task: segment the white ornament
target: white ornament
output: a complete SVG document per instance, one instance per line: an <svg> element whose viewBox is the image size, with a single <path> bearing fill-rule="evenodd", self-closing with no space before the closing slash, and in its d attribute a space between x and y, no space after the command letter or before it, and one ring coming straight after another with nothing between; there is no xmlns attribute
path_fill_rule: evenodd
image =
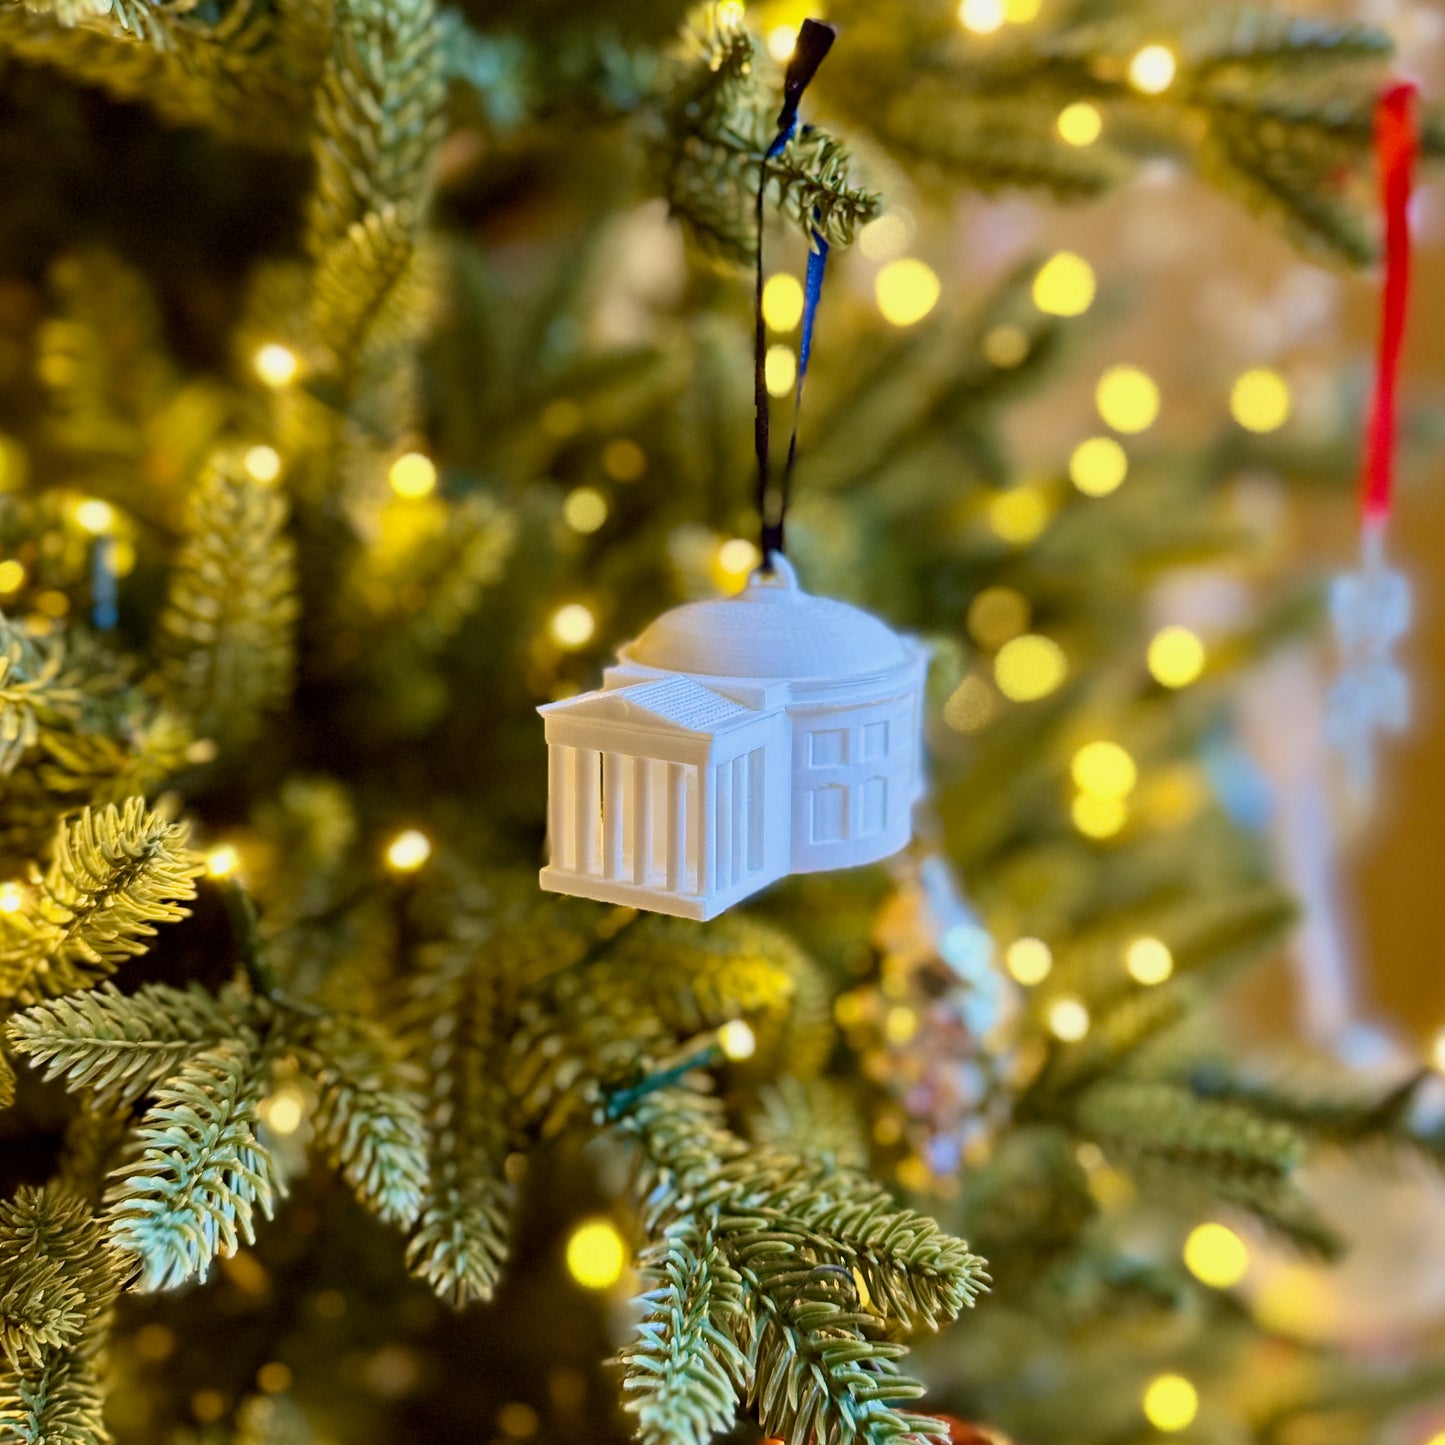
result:
<svg viewBox="0 0 1445 1445"><path fill-rule="evenodd" d="M1344 754L1353 782L1362 789L1369 789L1374 777L1374 741L1376 732L1401 733L1409 721L1409 682L1393 655L1394 645L1407 633L1412 613L1408 579L1385 562L1380 531L1368 527L1364 534L1362 571L1337 578L1331 590L1331 609L1344 665L1329 698L1326 724L1328 740Z"/></svg>
<svg viewBox="0 0 1445 1445"><path fill-rule="evenodd" d="M738 596L684 604L655 620L604 673L603 689L542 707L549 755L549 862L539 876L544 889L695 919L708 919L787 874L822 871L875 862L903 848L912 836L912 807L922 790L922 713L927 650L857 607L803 592L788 561L775 553L770 574L759 569Z"/></svg>

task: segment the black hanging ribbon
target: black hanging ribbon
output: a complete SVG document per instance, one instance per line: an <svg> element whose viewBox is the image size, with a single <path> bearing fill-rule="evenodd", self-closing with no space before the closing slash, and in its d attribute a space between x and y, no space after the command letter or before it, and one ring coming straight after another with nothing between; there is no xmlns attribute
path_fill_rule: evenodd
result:
<svg viewBox="0 0 1445 1445"><path fill-rule="evenodd" d="M755 446L758 467L757 502L761 525L761 548L764 570L769 571L771 554L784 552L784 523L797 443L797 427L803 386L812 340L813 324L829 247L815 230L808 264L802 336L794 401L793 426L782 487L775 492L771 482L769 431L769 399L766 382L766 325L763 312L763 231L768 162L780 154L797 129L799 101L837 37L835 28L822 22L806 18L785 72L783 103L779 113L776 134L763 159L756 198L755 331Z"/></svg>

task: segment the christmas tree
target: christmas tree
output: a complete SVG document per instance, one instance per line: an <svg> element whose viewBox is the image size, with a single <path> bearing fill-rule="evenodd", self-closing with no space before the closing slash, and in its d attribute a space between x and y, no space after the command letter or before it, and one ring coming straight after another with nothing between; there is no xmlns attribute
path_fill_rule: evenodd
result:
<svg viewBox="0 0 1445 1445"><path fill-rule="evenodd" d="M1262 783L1239 739L1231 702L1260 657L1321 625L1321 588L1272 543L1277 513L1243 505L1242 473L1348 494L1358 426L1303 440L1280 430L1290 396L1268 368L1242 379L1232 422L1197 447L1149 441L1158 389L1137 367L1103 374L1097 422L1044 466L1021 462L1017 418L1057 393L1102 313L1092 266L1072 250L978 268L957 229L1026 192L1062 206L1116 192L1161 163L1190 169L1323 266L1362 267L1375 256L1373 122L1392 47L1377 29L1268 9L1154 0L828 0L839 37L785 146L773 147L786 62L808 11L784 0L693 9L667 0L513 0L440 9L430 0L4 0L0 150L0 775L0 1440L25 1442L788 1441L1016 1440L1026 1445L1365 1441L1445 1390L1427 1334L1370 1355L1322 1339L1251 1277L1263 1257L1335 1260L1373 1226L1326 1217L1309 1174L1331 1156L1445 1162L1445 1118L1427 1068L1382 1088L1322 1056L1302 1065L1236 1048L1222 994L1246 966L1278 956L1298 913L1258 823ZM542 892L549 774L538 706L591 689L616 647L674 604L737 590L759 562L752 455L754 200L761 186L770 272L760 297L765 391L794 394L807 258L831 252L788 522L789 555L813 592L852 601L927 642L929 782L912 847L885 866L792 877L707 924ZM1184 565L1247 576L1249 608L1206 635L1160 589ZM1445 150L1445 131L1422 114L1422 150Z"/></svg>

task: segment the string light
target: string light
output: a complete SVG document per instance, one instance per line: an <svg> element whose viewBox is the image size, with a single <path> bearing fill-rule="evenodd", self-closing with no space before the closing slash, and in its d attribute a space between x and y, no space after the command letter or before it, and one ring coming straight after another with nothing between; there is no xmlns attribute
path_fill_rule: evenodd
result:
<svg viewBox="0 0 1445 1445"><path fill-rule="evenodd" d="M1249 1268L1249 1254L1244 1241L1232 1230L1220 1223L1199 1224L1188 1236L1183 1251L1184 1264L1202 1284L1219 1289L1231 1288L1243 1280Z"/></svg>
<svg viewBox="0 0 1445 1445"><path fill-rule="evenodd" d="M1005 966L1010 975L1022 985L1033 986L1043 981L1052 970L1053 962L1052 954L1047 944L1038 938L1026 937L1014 941L1005 952Z"/></svg>
<svg viewBox="0 0 1445 1445"><path fill-rule="evenodd" d="M258 1387L264 1394L274 1394L286 1392L293 1384L293 1371L282 1361L271 1361L262 1365L257 1372L256 1379Z"/></svg>
<svg viewBox="0 0 1445 1445"><path fill-rule="evenodd" d="M1076 785L1083 791L1105 798L1124 798L1132 791L1137 781L1137 767L1129 753L1119 744L1108 741L1095 741L1084 746L1075 753L1071 765L1071 775Z"/></svg>
<svg viewBox="0 0 1445 1445"><path fill-rule="evenodd" d="M1115 836L1123 830L1128 818L1128 807L1122 798L1107 797L1091 793L1081 793L1072 801L1071 816L1077 830L1086 837L1096 840L1104 840Z"/></svg>
<svg viewBox="0 0 1445 1445"><path fill-rule="evenodd" d="M585 1288L599 1291L609 1289L621 1279L626 1263L626 1250L621 1235L610 1220L600 1218L582 1222L571 1233L566 1244L565 1255L567 1268L573 1279Z"/></svg>
<svg viewBox="0 0 1445 1445"><path fill-rule="evenodd" d="M775 397L786 397L792 392L797 376L797 355L790 346L778 344L768 348L765 359L765 382L769 394Z"/></svg>
<svg viewBox="0 0 1445 1445"><path fill-rule="evenodd" d="M980 645L995 649L1026 631L1029 623L1031 610L1027 599L1015 589L1004 587L988 587L978 594L969 605L966 622L969 632Z"/></svg>
<svg viewBox="0 0 1445 1445"><path fill-rule="evenodd" d="M1121 444L1111 437L1093 437L1081 442L1071 455L1069 466L1070 479L1079 491L1088 496L1099 497L1111 494L1124 482L1128 472L1128 456Z"/></svg>
<svg viewBox="0 0 1445 1445"><path fill-rule="evenodd" d="M303 1090L291 1085L283 1085L262 1102L258 1111L265 1124L274 1132L280 1135L291 1135L297 1131L305 1117L307 1098Z"/></svg>
<svg viewBox="0 0 1445 1445"><path fill-rule="evenodd" d="M1022 364L1029 354L1030 344L1028 333L1021 327L1010 323L1004 323L993 327L985 334L982 344L983 353L990 363L1002 370L1010 370Z"/></svg>
<svg viewBox="0 0 1445 1445"><path fill-rule="evenodd" d="M1072 252L1062 251L1050 258L1036 274L1032 289L1034 303L1043 313L1060 317L1075 317L1083 314L1093 302L1096 292L1095 272L1086 260Z"/></svg>
<svg viewBox="0 0 1445 1445"><path fill-rule="evenodd" d="M570 603L562 606L553 614L549 626L550 635L559 647L571 650L585 646L595 634L595 619L590 609L582 603Z"/></svg>
<svg viewBox="0 0 1445 1445"><path fill-rule="evenodd" d="M248 449L243 457L243 468L251 478L263 484L273 482L279 477L281 470L281 459L279 453L273 448L267 445L257 445Z"/></svg>
<svg viewBox="0 0 1445 1445"><path fill-rule="evenodd" d="M389 469L388 478L391 488L398 496L409 499L418 499L431 493L435 488L437 481L437 471L434 462L423 453L412 451L397 457Z"/></svg>
<svg viewBox="0 0 1445 1445"><path fill-rule="evenodd" d="M1025 545L1038 537L1047 525L1049 514L1048 502L1037 488L1023 484L999 493L990 501L988 517L990 527L1002 540L1018 545Z"/></svg>
<svg viewBox="0 0 1445 1445"><path fill-rule="evenodd" d="M385 853L387 864L393 869L400 872L414 872L421 868L431 856L432 844L425 834L415 829L409 829L399 833L389 844Z"/></svg>
<svg viewBox="0 0 1445 1445"><path fill-rule="evenodd" d="M1159 416L1160 397L1157 385L1147 373L1134 366L1120 365L1109 369L1101 376L1096 389L1096 403L1101 417L1114 430L1127 434L1138 433L1148 429Z"/></svg>
<svg viewBox="0 0 1445 1445"><path fill-rule="evenodd" d="M278 343L269 343L262 346L256 351L252 362L256 375L266 386L277 389L287 386L295 379L299 370L299 361L295 353L285 346Z"/></svg>
<svg viewBox="0 0 1445 1445"><path fill-rule="evenodd" d="M1007 15L1004 0L963 0L958 9L958 18L964 28L975 34L984 35L995 33L1004 25Z"/></svg>
<svg viewBox="0 0 1445 1445"><path fill-rule="evenodd" d="M803 313L805 297L802 284L790 273L780 273L769 278L764 287L763 296L763 311L766 324L773 330L781 332L791 331L799 325Z"/></svg>
<svg viewBox="0 0 1445 1445"><path fill-rule="evenodd" d="M615 438L604 447L601 460L604 471L613 480L624 483L638 480L645 473L647 462L646 454L638 443L628 438Z"/></svg>
<svg viewBox="0 0 1445 1445"><path fill-rule="evenodd" d="M1177 73L1177 60L1173 52L1163 45L1153 44L1141 49L1131 60L1128 73L1130 82L1141 93L1152 95L1162 94L1173 82Z"/></svg>
<svg viewBox="0 0 1445 1445"><path fill-rule="evenodd" d="M981 678L970 676L964 678L945 703L943 713L945 725L965 734L980 731L995 714L995 695Z"/></svg>
<svg viewBox="0 0 1445 1445"><path fill-rule="evenodd" d="M904 327L917 323L932 311L941 293L941 283L933 269L920 259L904 257L887 262L880 270L875 280L875 296L880 311L886 321L895 326Z"/></svg>
<svg viewBox="0 0 1445 1445"><path fill-rule="evenodd" d="M1058 999L1049 1007L1047 1018L1049 1031L1057 1038L1064 1042L1078 1042L1088 1034L1091 1021L1087 1008L1079 999L1065 996Z"/></svg>
<svg viewBox="0 0 1445 1445"><path fill-rule="evenodd" d="M784 63L790 58L795 48L799 30L796 26L784 24L774 27L767 35L766 42L769 53L778 63Z"/></svg>
<svg viewBox="0 0 1445 1445"><path fill-rule="evenodd" d="M727 1022L718 1029L717 1035L718 1045L727 1059L734 1061L743 1061L752 1057L756 1051L756 1037L753 1029L745 1020L735 1019Z"/></svg>
<svg viewBox="0 0 1445 1445"><path fill-rule="evenodd" d="M16 559L8 559L0 563L0 594L8 594L18 591L26 581L27 573L24 564Z"/></svg>
<svg viewBox="0 0 1445 1445"><path fill-rule="evenodd" d="M1432 1047L1432 1061L1435 1069L1445 1074L1445 1029L1441 1029L1435 1036Z"/></svg>
<svg viewBox="0 0 1445 1445"><path fill-rule="evenodd" d="M745 7L741 0L721 0L717 8L717 22L721 28L733 28L741 24L744 16Z"/></svg>
<svg viewBox="0 0 1445 1445"><path fill-rule="evenodd" d="M112 531L116 523L116 511L112 505L100 498L87 498L77 504L74 513L75 520L82 530L94 536L104 535Z"/></svg>
<svg viewBox="0 0 1445 1445"><path fill-rule="evenodd" d="M1284 377L1272 369L1260 368L1246 372L1237 378L1232 388L1230 404L1231 413L1240 426L1254 433L1267 433L1282 427L1288 420L1292 410L1292 398L1290 388Z"/></svg>
<svg viewBox="0 0 1445 1445"><path fill-rule="evenodd" d="M1150 1424L1160 1431L1172 1433L1186 1429L1195 1419L1198 1409L1198 1394L1192 1383L1183 1376L1171 1373L1157 1376L1149 1384L1144 1394L1142 1405L1144 1413Z"/></svg>
<svg viewBox="0 0 1445 1445"><path fill-rule="evenodd" d="M745 538L731 538L724 541L718 546L714 559L714 574L720 587L735 592L740 589L761 561L761 554L756 544Z"/></svg>
<svg viewBox="0 0 1445 1445"><path fill-rule="evenodd" d="M858 249L866 259L878 261L891 260L901 255L913 237L915 227L911 213L900 207L894 207L863 226L858 235Z"/></svg>
<svg viewBox="0 0 1445 1445"><path fill-rule="evenodd" d="M1098 139L1103 129L1103 116L1097 106L1085 101L1069 104L1059 115L1056 124L1059 135L1067 144L1077 147L1088 146Z"/></svg>
<svg viewBox="0 0 1445 1445"><path fill-rule="evenodd" d="M888 1010L884 1020L884 1033L888 1042L895 1045L907 1044L917 1033L919 1022L917 1014L910 1008L900 1005L896 1005Z"/></svg>
<svg viewBox="0 0 1445 1445"><path fill-rule="evenodd" d="M0 913L9 914L15 914L22 908L24 901L24 891L18 883L11 881L0 885Z"/></svg>
<svg viewBox="0 0 1445 1445"><path fill-rule="evenodd" d="M1006 643L995 658L994 671L996 683L1003 695L1014 701L1033 701L1044 697L1056 690L1066 678L1067 668L1062 649L1052 640L1037 634L1025 634Z"/></svg>
<svg viewBox="0 0 1445 1445"><path fill-rule="evenodd" d="M1147 665L1150 673L1161 685L1172 688L1180 688L1195 682L1203 672L1206 661L1206 651L1202 640L1191 630L1182 626L1172 625L1161 629L1150 641L1147 656Z"/></svg>
<svg viewBox="0 0 1445 1445"><path fill-rule="evenodd" d="M593 487L583 486L570 491L564 500L562 512L565 523L573 530L581 534L591 534L600 529L606 521L609 511L607 500L602 493Z"/></svg>
<svg viewBox="0 0 1445 1445"><path fill-rule="evenodd" d="M1140 984L1150 986L1159 984L1167 980L1174 972L1174 959L1171 951L1161 940L1151 937L1142 937L1130 943L1125 954L1125 966L1131 977Z"/></svg>
<svg viewBox="0 0 1445 1445"><path fill-rule="evenodd" d="M206 856L206 871L209 876L216 879L223 879L234 875L240 864L239 853L233 845L228 843L216 846Z"/></svg>

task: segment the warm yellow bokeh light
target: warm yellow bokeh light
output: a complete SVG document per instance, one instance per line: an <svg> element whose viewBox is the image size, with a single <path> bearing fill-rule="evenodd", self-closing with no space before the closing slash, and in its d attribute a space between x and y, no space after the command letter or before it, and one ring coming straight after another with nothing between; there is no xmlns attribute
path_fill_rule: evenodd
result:
<svg viewBox="0 0 1445 1445"><path fill-rule="evenodd" d="M745 6L742 0L720 0L716 11L717 23L724 28L734 28L742 23L745 12Z"/></svg>
<svg viewBox="0 0 1445 1445"><path fill-rule="evenodd" d="M1043 981L1051 971L1053 963L1052 953L1047 944L1038 938L1026 937L1014 941L1005 952L1005 965L1010 975L1018 982L1026 986L1033 986Z"/></svg>
<svg viewBox="0 0 1445 1445"><path fill-rule="evenodd" d="M288 1135L295 1133L305 1118L307 1099L305 1093L295 1086L283 1085L261 1103L259 1112L264 1123L277 1134Z"/></svg>
<svg viewBox="0 0 1445 1445"><path fill-rule="evenodd" d="M117 515L114 507L110 503L98 498L87 498L76 505L74 513L76 522L83 530L92 535L99 536L111 532L116 524Z"/></svg>
<svg viewBox="0 0 1445 1445"><path fill-rule="evenodd" d="M1010 370L1020 365L1027 359L1030 348L1029 334L1021 327L1007 322L990 328L982 340L982 349L987 361L1002 370Z"/></svg>
<svg viewBox="0 0 1445 1445"><path fill-rule="evenodd" d="M718 1030L717 1036L718 1044L726 1058L733 1061L743 1061L752 1057L756 1051L756 1037L753 1029L745 1020L735 1019L724 1024Z"/></svg>
<svg viewBox="0 0 1445 1445"><path fill-rule="evenodd" d="M923 319L935 306L941 293L941 283L935 271L924 262L916 258L903 257L889 262L881 268L875 280L875 296L880 311L886 321L900 327L911 325Z"/></svg>
<svg viewBox="0 0 1445 1445"><path fill-rule="evenodd" d="M1177 60L1173 52L1163 45L1154 44L1145 47L1135 54L1129 65L1129 79L1134 88L1145 94L1155 95L1163 93L1173 82L1177 73Z"/></svg>
<svg viewBox="0 0 1445 1445"><path fill-rule="evenodd" d="M570 491L564 500L562 510L563 518L568 527L581 534L591 534L600 529L606 521L609 511L607 500L601 492L591 486L583 486Z"/></svg>
<svg viewBox="0 0 1445 1445"><path fill-rule="evenodd" d="M1435 1036L1432 1045L1431 1052L1432 1062L1436 1070L1445 1073L1445 1029L1441 1029Z"/></svg>
<svg viewBox="0 0 1445 1445"><path fill-rule="evenodd" d="M570 603L562 606L553 614L548 628L554 641L561 647L568 649L580 648L590 641L594 634L596 625L594 615L586 605L579 603Z"/></svg>
<svg viewBox="0 0 1445 1445"><path fill-rule="evenodd" d="M1044 495L1036 488L1024 485L1011 488L996 495L989 504L989 525L1002 540L1018 545L1024 545L1036 539L1043 531L1049 521L1049 507Z"/></svg>
<svg viewBox="0 0 1445 1445"><path fill-rule="evenodd" d="M1125 953L1125 966L1131 977L1140 984L1150 986L1165 982L1174 972L1174 961L1172 952L1161 940L1151 937L1141 937L1130 943Z"/></svg>
<svg viewBox="0 0 1445 1445"><path fill-rule="evenodd" d="M902 1005L896 1005L888 1010L884 1018L884 1035L888 1042L895 1045L901 1045L910 1041L917 1034L919 1019L914 1010Z"/></svg>
<svg viewBox="0 0 1445 1445"><path fill-rule="evenodd" d="M264 483L274 482L279 476L281 471L281 459L279 453L272 447L265 445L257 445L248 449L243 457L243 468L254 480Z"/></svg>
<svg viewBox="0 0 1445 1445"><path fill-rule="evenodd" d="M1042 0L1006 0L1005 8L1007 20L1012 23L1029 23L1037 18L1042 8Z"/></svg>
<svg viewBox="0 0 1445 1445"><path fill-rule="evenodd" d="M995 649L1025 632L1029 625L1031 610L1027 599L1015 589L1004 587L988 587L973 599L968 609L966 625L971 636L982 646Z"/></svg>
<svg viewBox="0 0 1445 1445"><path fill-rule="evenodd" d="M646 471L647 463L646 453L636 441L626 437L610 440L603 450L601 459L604 472L615 481L630 482L638 480Z"/></svg>
<svg viewBox="0 0 1445 1445"><path fill-rule="evenodd" d="M19 590L26 580L27 574L24 564L16 559L8 559L0 563L0 594L9 594Z"/></svg>
<svg viewBox="0 0 1445 1445"><path fill-rule="evenodd" d="M1241 427L1256 433L1267 433L1278 429L1288 421L1292 408L1292 397L1288 383L1279 372L1265 367L1243 373L1234 383L1231 394L1230 407L1233 417Z"/></svg>
<svg viewBox="0 0 1445 1445"><path fill-rule="evenodd" d="M1075 317L1084 313L1093 302L1096 292L1095 274L1088 262L1073 252L1062 251L1050 258L1036 274L1032 289L1033 301L1040 311L1057 317Z"/></svg>
<svg viewBox="0 0 1445 1445"><path fill-rule="evenodd" d="M1082 1040L1088 1033L1091 1021L1087 1008L1080 1000L1070 997L1061 997L1051 1004L1048 1011L1047 1020L1049 1031L1057 1038L1065 1042L1076 1042Z"/></svg>
<svg viewBox="0 0 1445 1445"><path fill-rule="evenodd" d="M804 306L804 290L797 278L788 273L780 273L773 276L766 282L763 293L763 310L765 322L770 329L781 332L791 331L801 322Z"/></svg>
<svg viewBox="0 0 1445 1445"><path fill-rule="evenodd" d="M1175 1374L1161 1374L1151 1381L1145 1392L1142 1403L1144 1413L1150 1424L1160 1431L1171 1433L1186 1429L1195 1419L1198 1409L1198 1394L1192 1383L1183 1376Z"/></svg>
<svg viewBox="0 0 1445 1445"><path fill-rule="evenodd" d="M621 1279L626 1265L627 1255L623 1239L612 1221L598 1218L581 1223L572 1232L567 1241L565 1255L567 1268L573 1279L584 1288L602 1290L610 1288Z"/></svg>
<svg viewBox="0 0 1445 1445"><path fill-rule="evenodd" d="M1134 366L1120 365L1109 369L1101 376L1096 389L1096 403L1101 417L1114 430L1127 434L1139 433L1149 428L1157 418L1160 410L1160 396L1157 384L1147 373Z"/></svg>
<svg viewBox="0 0 1445 1445"><path fill-rule="evenodd" d="M1099 497L1111 494L1124 482L1128 472L1128 456L1121 444L1111 437L1094 437L1085 440L1076 447L1070 458L1069 469L1070 478L1079 491L1088 496Z"/></svg>
<svg viewBox="0 0 1445 1445"><path fill-rule="evenodd" d="M1125 826L1128 816L1127 805L1123 799L1103 796L1091 793L1081 793L1072 801L1071 816L1075 826L1081 834L1092 839L1101 840L1116 836Z"/></svg>
<svg viewBox="0 0 1445 1445"><path fill-rule="evenodd" d="M765 359L765 379L768 392L774 397L787 397L793 390L797 376L797 354L787 345L777 344L768 348Z"/></svg>
<svg viewBox="0 0 1445 1445"><path fill-rule="evenodd" d="M9 914L17 913L23 905L25 895L21 885L15 882L11 881L0 884L0 913Z"/></svg>
<svg viewBox="0 0 1445 1445"><path fill-rule="evenodd" d="M432 846L426 835L415 829L408 829L397 835L389 844L386 851L386 861L391 868L403 872L412 872L422 867L431 856Z"/></svg>
<svg viewBox="0 0 1445 1445"><path fill-rule="evenodd" d="M266 385L273 388L281 388L291 383L299 372L299 360L294 352L287 347L277 343L270 343L260 347L253 357L252 364L258 378Z"/></svg>
<svg viewBox="0 0 1445 1445"><path fill-rule="evenodd" d="M973 33L983 35L992 34L1002 27L1007 17L1007 12L1004 0L963 0L958 9L958 18L963 27Z"/></svg>
<svg viewBox="0 0 1445 1445"><path fill-rule="evenodd" d="M1085 101L1069 104L1059 115L1056 124L1059 135L1068 144L1078 147L1090 145L1099 138L1103 129L1103 116L1097 106Z"/></svg>
<svg viewBox="0 0 1445 1445"><path fill-rule="evenodd" d="M1032 701L1046 696L1056 690L1065 680L1067 669L1063 651L1055 641L1037 634L1027 634L1009 641L999 652L994 663L995 682L1004 695L1014 701Z"/></svg>
<svg viewBox="0 0 1445 1445"><path fill-rule="evenodd" d="M1243 1280L1249 1268L1249 1253L1244 1241L1232 1230L1221 1224L1212 1222L1199 1225L1188 1236L1183 1251L1184 1264L1200 1282L1217 1289L1231 1288Z"/></svg>
<svg viewBox="0 0 1445 1445"><path fill-rule="evenodd" d="M785 63L791 56L795 48L799 29L794 25L784 24L775 27L767 33L766 42L769 53L778 63Z"/></svg>
<svg viewBox="0 0 1445 1445"><path fill-rule="evenodd" d="M1206 652L1202 640L1191 630L1182 626L1175 625L1162 628L1149 643L1147 663L1150 673L1161 685L1173 688L1184 687L1196 681L1202 673L1206 662Z"/></svg>
<svg viewBox="0 0 1445 1445"><path fill-rule="evenodd" d="M437 472L434 462L423 453L413 451L403 454L392 463L388 476L391 488L398 496L411 499L424 497L434 491L437 481Z"/></svg>
<svg viewBox="0 0 1445 1445"><path fill-rule="evenodd" d="M911 241L915 228L911 214L900 207L885 212L863 226L858 235L858 249L865 258L876 261L887 261L900 256Z"/></svg>
<svg viewBox="0 0 1445 1445"><path fill-rule="evenodd" d="M963 679L946 701L943 710L943 718L946 725L965 734L980 731L994 716L996 709L996 696L984 680L976 676L968 676Z"/></svg>
<svg viewBox="0 0 1445 1445"><path fill-rule="evenodd" d="M233 875L239 867L240 861L238 850L232 844L221 844L212 849L206 856L206 869L209 876L219 880Z"/></svg>
<svg viewBox="0 0 1445 1445"><path fill-rule="evenodd" d="M1131 792L1137 781L1137 767L1131 755L1117 743L1102 740L1089 743L1076 752L1071 763L1071 775L1076 785L1083 791L1105 798L1124 798Z"/></svg>
<svg viewBox="0 0 1445 1445"><path fill-rule="evenodd" d="M730 538L719 545L716 555L716 568L728 582L738 582L749 576L760 564L761 554L757 545L747 538Z"/></svg>

